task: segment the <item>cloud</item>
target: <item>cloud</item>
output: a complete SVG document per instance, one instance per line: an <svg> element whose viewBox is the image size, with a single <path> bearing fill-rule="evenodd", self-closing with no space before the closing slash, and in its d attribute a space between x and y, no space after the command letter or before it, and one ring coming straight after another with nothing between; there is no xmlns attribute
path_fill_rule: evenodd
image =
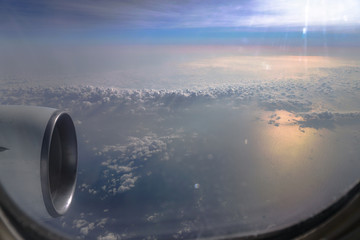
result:
<svg viewBox="0 0 360 240"><path fill-rule="evenodd" d="M289 117L292 121L286 124L298 124L300 128L331 129L342 124L359 124L360 114L356 104L347 106L353 109L341 111L342 105L337 105L337 99L347 99L357 103L359 98L359 82L347 76L356 75L357 67L340 67L323 71L331 73L315 79L276 79L272 81L261 81L215 87L211 85L205 88L172 90L130 89L121 89L90 86L44 87L17 87L5 86L0 89L0 104L15 104L38 105L65 109L70 112L75 121L82 153L82 167L78 182L80 201L90 201L84 206L91 206L95 201L104 200L105 204L100 207L110 209L106 212L100 211L105 215L112 214L112 205L105 205L112 201L116 202L123 196L136 192L136 187L148 176L157 171L146 167L151 166L156 169L157 161L173 161L174 157L172 141L183 141L190 139L185 145L190 147L192 138L199 139L203 133L194 132L181 122L183 114L189 114L188 109L206 108L211 105L227 105L236 111L242 106L269 115L271 123L281 128L285 119L271 112L277 110L285 110L301 117L297 118ZM99 239L126 238L106 228L109 223L116 225L116 221L105 220L96 214L92 215L81 215L74 218L69 217L67 223L80 237L88 238L99 235ZM160 222L168 216L159 210L141 215L141 219L149 224ZM199 224L191 221L176 229L174 237L191 236L192 229ZM207 152L204 156L211 162L219 156ZM185 149L182 153L190 155L195 153L193 149ZM245 136L250 141L246 146L251 146L251 136ZM203 183L198 190L203 189Z"/></svg>
<svg viewBox="0 0 360 240"><path fill-rule="evenodd" d="M104 228L106 224L109 220L108 218L101 218L96 220L92 222L89 221L87 215L93 215L91 214L87 214L81 213L80 215L80 219L74 219L72 222L72 227L73 229L77 229L82 237L87 236L90 232L95 230L96 228L99 229L104 229Z"/></svg>
<svg viewBox="0 0 360 240"><path fill-rule="evenodd" d="M145 220L148 222L158 222L159 220L162 216L161 215L163 214L159 213L156 213L158 212L154 213L145 217L147 218Z"/></svg>
<svg viewBox="0 0 360 240"><path fill-rule="evenodd" d="M126 146L117 144L118 145L104 145L102 152L104 154L111 152L123 157L127 160L139 159L140 158L146 160L154 154L166 150L166 143L159 138L155 134L148 136L144 136L143 138L133 137L128 138L129 143Z"/></svg>
<svg viewBox="0 0 360 240"><path fill-rule="evenodd" d="M289 99L291 100L283 99L270 99L268 100L262 100L260 101L260 105L264 107L265 109L270 111L281 110L285 110L291 112L306 112L311 110L312 108L312 102L308 100L295 100Z"/></svg>
<svg viewBox="0 0 360 240"><path fill-rule="evenodd" d="M341 96L352 95L354 99L358 98L359 87L356 81L352 80L358 71L358 67L339 66L332 68L322 68L318 66L317 80L285 77L283 79L244 81L228 82L224 85L210 84L203 88L181 89L176 90L126 89L89 86L45 87L14 87L3 85L0 91L0 104L10 104L37 105L65 109L69 110L74 116L81 115L76 121L84 123L84 116L99 113L107 114L120 112L129 115L144 116L148 114L158 114L160 119L160 112L171 112L199 103L209 103L224 100L240 104L255 100L261 108L268 110L282 109L293 112L307 112L318 107L320 102L316 96L323 96L321 104L330 109L335 102L334 99ZM302 61L301 67L306 67Z"/></svg>
<svg viewBox="0 0 360 240"><path fill-rule="evenodd" d="M174 134L160 137L154 134L150 135L141 138L135 137L129 137L127 145L122 145L118 144L114 145L105 145L101 150L97 150L96 154L107 160L103 161L101 164L104 168L102 176L107 184L102 186L100 192L105 192L105 196L109 195L113 196L120 193L127 191L135 187L135 184L141 176L138 172L146 162L154 156L158 156L161 160L168 160L169 158L167 151L167 142L170 142L174 139L180 137Z"/></svg>
<svg viewBox="0 0 360 240"><path fill-rule="evenodd" d="M108 232L103 235L98 236L97 239L98 240L118 240L122 238L121 235L115 233L109 232Z"/></svg>
<svg viewBox="0 0 360 240"><path fill-rule="evenodd" d="M351 75L359 68L338 68L333 75L314 81L298 79L277 80L261 83L257 82L231 86L176 90L125 89L105 88L90 86L44 88L40 87L18 88L4 87L0 89L0 104L23 104L40 105L67 109L76 121L81 149L86 155L81 156L84 163L78 183L80 204L84 204L83 209L94 204L94 198L101 209L101 213L69 217L67 223L76 234L83 238L114 239L127 238L110 228L118 224L117 220L111 221L107 217L113 215L111 202L115 203L124 196L128 196L136 192L136 187L151 173L147 166L151 165L156 168L158 161L171 161L175 159L171 149L171 141L181 141L193 138L198 139L204 135L194 132L180 121L187 108L194 106L206 109L209 104L227 104L231 107L242 105L267 114L274 125L283 119L271 112L275 110L286 110L303 118L294 122L302 128L332 128L340 124L351 124L360 120L359 110L349 111L338 111L333 104L337 98L327 98L322 96L344 96L344 92L356 100L358 96L358 84L343 73L349 71ZM174 231L173 238L180 238L192 235L202 221L193 220L179 224ZM155 209L141 215L140 220L145 224L156 224L171 216L168 212ZM210 162L218 157L216 153L211 156L207 151L204 155ZM183 150L183 154L200 154L189 148ZM251 136L244 136L249 139L248 148L252 145ZM102 208L109 208L109 212L103 212ZM201 187L195 191L203 189L204 185L200 181ZM185 146L191 146L191 142L186 142ZM145 124L154 120L154 124ZM330 86L333 91L326 91ZM125 233L134 231L126 229ZM123 119L130 119L126 123ZM133 132L128 129L134 127ZM225 116L219 116L220 120Z"/></svg>
<svg viewBox="0 0 360 240"><path fill-rule="evenodd" d="M333 113L333 112L326 111L324 112L315 112L303 114L298 114L304 119L302 120L298 120L297 123L298 124L303 128L309 128L320 129L322 128L333 129L335 128L337 124L349 124L358 123L360 120L360 112L338 113L337 112Z"/></svg>
<svg viewBox="0 0 360 240"><path fill-rule="evenodd" d="M127 174L124 174L119 177L111 178L111 180L106 184L104 189L103 190L107 191L108 194L113 195L124 192L131 189L131 188L135 187L135 183L139 177L137 176L133 176L132 172Z"/></svg>

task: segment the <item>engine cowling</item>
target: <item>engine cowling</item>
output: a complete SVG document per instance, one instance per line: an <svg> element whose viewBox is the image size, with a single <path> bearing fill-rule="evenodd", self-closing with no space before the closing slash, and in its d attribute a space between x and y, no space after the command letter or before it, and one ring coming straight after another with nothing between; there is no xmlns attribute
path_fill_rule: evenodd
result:
<svg viewBox="0 0 360 240"><path fill-rule="evenodd" d="M71 203L75 189L77 172L77 142L75 128L72 119L68 113L51 108L39 107L13 106L0 106L0 180L1 184L14 203L20 207L25 212L33 217L42 219L50 216L55 217L62 215L67 211Z"/></svg>

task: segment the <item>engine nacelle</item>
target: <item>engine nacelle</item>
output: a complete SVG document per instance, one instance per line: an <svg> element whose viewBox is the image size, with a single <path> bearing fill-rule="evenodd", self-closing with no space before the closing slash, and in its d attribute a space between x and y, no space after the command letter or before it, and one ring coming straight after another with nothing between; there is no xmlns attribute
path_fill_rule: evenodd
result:
<svg viewBox="0 0 360 240"><path fill-rule="evenodd" d="M74 124L70 116L65 112L50 108L40 107L12 106L0 106L0 180L1 184L14 203L20 207L26 213L35 218L43 219L49 217L49 214L54 217L64 214L68 209L71 203L75 189L77 172L77 142Z"/></svg>

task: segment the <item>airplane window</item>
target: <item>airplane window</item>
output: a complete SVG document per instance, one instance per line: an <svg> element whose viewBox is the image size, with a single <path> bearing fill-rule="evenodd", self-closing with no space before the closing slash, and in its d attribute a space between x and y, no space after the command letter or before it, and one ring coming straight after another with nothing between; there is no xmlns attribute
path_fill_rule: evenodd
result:
<svg viewBox="0 0 360 240"><path fill-rule="evenodd" d="M0 180L15 203L36 222L69 238L90 239L178 239L252 237L276 232L307 221L341 200L360 180L360 2L355 0L337 1L205 1L87 1L4 0L0 4L0 105L40 106L66 111L71 117L76 130L78 156L76 185L70 208L68 200L73 191L75 163L71 160L51 167L51 197L58 203L49 215L36 211L43 202L41 188L25 188L23 174L12 174L16 169L40 171L40 163L29 166L25 160L35 157L40 145L25 145L23 135L37 131L27 125L31 120L46 126L40 116L50 117L53 112L38 113L32 108L15 127L16 137L2 124L10 119L9 110L0 110L0 159L16 159L15 166L4 160L0 168ZM53 144L61 147L51 153L54 159L75 155L76 150L62 142L64 138L74 141L72 133L61 134L60 129L72 124L64 121L55 131ZM287 236L296 237L298 233L293 228ZM33 197L33 204L23 202Z"/></svg>

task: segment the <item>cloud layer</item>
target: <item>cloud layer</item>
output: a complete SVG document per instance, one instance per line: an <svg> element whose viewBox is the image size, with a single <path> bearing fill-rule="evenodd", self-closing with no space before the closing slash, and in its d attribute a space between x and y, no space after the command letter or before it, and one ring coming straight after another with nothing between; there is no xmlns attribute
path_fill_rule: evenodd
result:
<svg viewBox="0 0 360 240"><path fill-rule="evenodd" d="M281 136L281 129L291 126L296 132L286 131L286 146L293 147L289 134L301 139L308 139L310 145L313 131L327 131L330 135L340 129L347 129L350 125L350 138L344 138L337 144L341 147L347 146L349 156L355 156L356 150L350 148L359 144L359 133L352 130L351 126L358 126L360 120L358 67L339 67L331 69L322 69L322 74L310 76L311 80L295 79L249 82L243 84L197 89L167 90L102 88L93 86L53 87L15 87L7 86L0 89L0 104L13 104L38 105L64 109L70 112L76 125L81 153L77 198L73 200L76 207L70 215L61 219L62 229L82 238L98 237L100 239L133 238L137 229L129 227L128 223L143 224L145 231L137 234L151 234L152 227L164 224L171 218L179 221L178 225L169 226L173 231L171 236L179 239L185 236L193 237L199 224L204 224L204 228L216 226L216 222L205 222L201 219L209 217L205 213L211 211L209 207L217 204L227 211L233 200L225 198L232 193L234 189L228 189L233 182L240 183L245 196L247 183L244 179L231 178L226 174L216 177L222 170L217 161L226 159L228 165L238 156L248 157L254 145L267 143L261 141L261 136L267 136L265 131L278 133L269 137ZM256 224L267 224L263 218L244 217L242 212L237 216L220 218L224 224L240 219L245 229ZM270 166L274 168L283 164L274 156L267 158L266 169L260 177L265 181ZM205 173L218 181L211 182L212 197L208 198L205 178L199 172ZM253 165L248 168L234 168L235 176L245 177ZM262 126L264 130L259 137L251 127L253 122ZM132 199L146 199L146 204L134 206L130 204ZM198 218L192 218L186 210L190 208L197 213ZM311 167L315 169L319 161L311 160ZM187 208L177 208L178 201L185 204ZM292 170L285 165L286 171L278 171L284 174ZM126 226L122 232L115 231L120 226ZM171 179L177 182L166 182L161 179ZM182 161L188 161L181 165L182 169L177 168ZM187 198L176 199L176 196L186 196ZM269 148L278 149L277 144ZM321 142L329 141L320 137ZM309 150L309 160L313 153ZM159 184L149 186L149 182ZM220 167L214 170L213 164ZM229 137L237 141L228 141ZM276 192L282 189L272 189Z"/></svg>

